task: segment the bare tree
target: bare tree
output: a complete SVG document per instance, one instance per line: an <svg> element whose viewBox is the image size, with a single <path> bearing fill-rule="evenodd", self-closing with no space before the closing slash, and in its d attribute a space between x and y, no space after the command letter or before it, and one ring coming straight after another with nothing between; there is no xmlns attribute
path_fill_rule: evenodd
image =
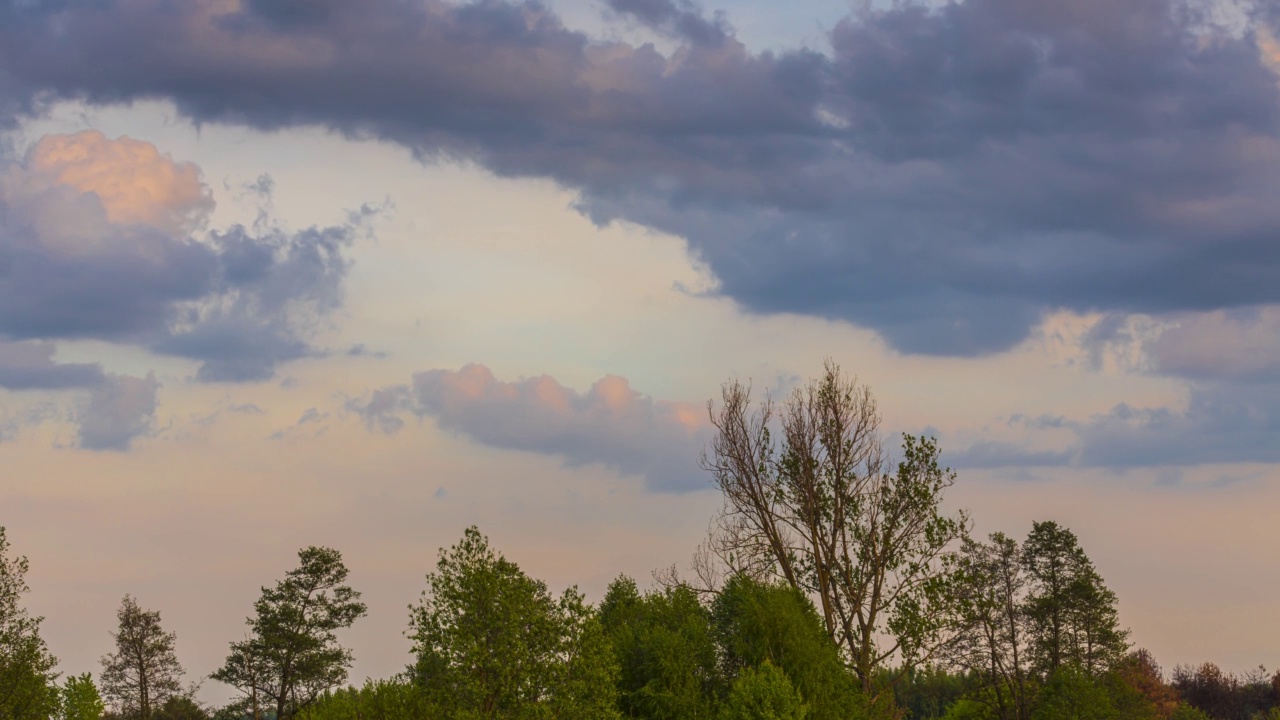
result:
<svg viewBox="0 0 1280 720"><path fill-rule="evenodd" d="M118 630L111 634L116 642L116 651L101 658L103 669L101 676L102 694L125 717L148 720L154 711L170 698L183 695L181 679L184 672L175 654L176 633L165 633L160 624L160 612L143 610L132 596L125 595L117 615L119 623Z"/></svg>
<svg viewBox="0 0 1280 720"><path fill-rule="evenodd" d="M821 377L794 391L780 410L768 397L753 406L750 387L734 380L723 386L721 406L707 405L716 432L703 462L724 497L724 505L713 526L707 546L732 573L775 576L815 597L830 636L841 648L872 702L891 689L908 670L933 660L954 638L958 624L951 595L958 566L957 545L969 534L968 514L944 515L940 507L944 491L954 483L955 474L939 466L937 443L925 438L904 437L902 461L893 466L885 460L878 408L869 389L846 377L835 363L828 361ZM885 686L874 683L875 670L896 661L899 670Z"/></svg>

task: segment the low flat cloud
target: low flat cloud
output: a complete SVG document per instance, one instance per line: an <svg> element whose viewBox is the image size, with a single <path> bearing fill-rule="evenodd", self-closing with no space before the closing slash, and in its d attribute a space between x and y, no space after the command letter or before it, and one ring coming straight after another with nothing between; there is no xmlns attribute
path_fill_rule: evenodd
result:
<svg viewBox="0 0 1280 720"><path fill-rule="evenodd" d="M16 343L0 341L0 388L17 391L26 390L57 390L92 387L105 381L105 374L98 363L57 363L54 358L57 347L52 343L33 341Z"/></svg>
<svg viewBox="0 0 1280 720"><path fill-rule="evenodd" d="M947 454L947 462L960 468L1069 467L1121 470L1135 468L1271 463L1280 462L1280 445L1274 441L1280 434L1280 380L1247 383L1227 382L1192 383L1185 407L1137 407L1122 402L1106 412L1078 420L1060 417L1014 420L1025 432L1021 440L983 440Z"/></svg>
<svg viewBox="0 0 1280 720"><path fill-rule="evenodd" d="M439 426L491 447L547 454L562 458L568 466L599 464L626 475L642 476L651 488L668 491L687 491L706 487L707 479L698 462L707 438L708 425L704 409L690 404L655 399L633 389L625 378L609 375L600 379L585 392L575 391L546 375L509 382L499 380L484 365L470 364L459 370L428 370L414 375L412 384L379 389L366 399L349 402L348 409L361 415L370 428L393 434L403 428L402 414L433 418Z"/></svg>
<svg viewBox="0 0 1280 720"><path fill-rule="evenodd" d="M581 209L599 223L623 219L680 235L720 281L716 290L751 311L798 313L845 320L876 329L899 351L974 356L1013 347L1049 310L1162 315L1280 304L1280 207L1273 200L1280 191L1280 95L1274 61L1275 11L1261 5L1237 27L1221 27L1180 0L1122 0L1082 3L1057 0L973 0L943 4L908 2L852 14L830 31L825 49L756 53L736 40L729 23L680 0L608 0L609 11L668 33L679 45L670 53L573 32L542 4L512 0L454 3L441 0L332 0L310 3L132 0L72 0L52 4L0 1L0 122L14 123L59 99L105 104L164 98L191 120L274 129L309 126L400 143L426 162L464 159L504 176L550 178L581 193Z"/></svg>

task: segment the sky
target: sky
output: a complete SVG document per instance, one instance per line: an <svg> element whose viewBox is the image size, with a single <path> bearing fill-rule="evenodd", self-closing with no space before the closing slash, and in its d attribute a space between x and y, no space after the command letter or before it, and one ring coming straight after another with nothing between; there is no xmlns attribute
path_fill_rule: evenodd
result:
<svg viewBox="0 0 1280 720"><path fill-rule="evenodd" d="M342 637L355 652L352 680L395 674L408 663L407 618L437 554L475 523L504 554L557 591L574 584L596 600L613 577L687 563L719 502L697 460L708 439L706 405L731 378L780 395L817 374L828 357L873 389L889 432L935 435L958 479L946 503L972 512L976 533L1024 534L1037 519L1071 527L1119 599L1120 618L1165 667L1212 660L1232 672L1280 664L1274 606L1280 582L1280 176L1280 13L1272 3L1154 0L971 0L944 2L521 0L0 0L0 525L31 564L27 602L65 673L97 672L122 594L159 611L193 680L219 667L261 588L283 576L306 545L338 547L370 612ZM208 680L199 697L221 703L231 691Z"/></svg>

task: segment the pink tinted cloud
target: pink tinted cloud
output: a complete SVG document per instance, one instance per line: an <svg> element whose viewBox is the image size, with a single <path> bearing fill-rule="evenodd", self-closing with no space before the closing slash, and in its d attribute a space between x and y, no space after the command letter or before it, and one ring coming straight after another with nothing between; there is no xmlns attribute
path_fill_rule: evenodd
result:
<svg viewBox="0 0 1280 720"><path fill-rule="evenodd" d="M112 140L96 129L68 135L46 135L29 150L24 163L27 172L50 183L62 185L97 197L109 221L120 224L144 224L179 234L188 232L203 221L214 206L214 201L202 180L200 168L193 163L175 161L150 143L125 137Z"/></svg>
<svg viewBox="0 0 1280 720"><path fill-rule="evenodd" d="M654 488L677 491L701 488L706 481L697 464L710 427L703 410L694 404L657 399L633 389L626 378L608 374L582 393L545 375L508 382L500 380L483 364L470 364L458 370L433 369L415 374L412 385L380 389L367 401L348 406L362 415L370 427L393 433L403 425L398 416L405 411L434 418L440 426L491 447L560 456L568 466L601 464L625 475L640 475Z"/></svg>

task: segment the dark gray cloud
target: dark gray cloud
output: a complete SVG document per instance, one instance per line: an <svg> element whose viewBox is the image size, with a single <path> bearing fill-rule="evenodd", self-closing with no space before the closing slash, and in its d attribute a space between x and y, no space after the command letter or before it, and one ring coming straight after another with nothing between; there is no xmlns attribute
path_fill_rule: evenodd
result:
<svg viewBox="0 0 1280 720"><path fill-rule="evenodd" d="M157 408L157 395L160 385L152 373L144 378L116 375L111 375L92 389L87 400L77 414L79 446L86 449L124 451L129 450L134 440L152 432Z"/></svg>
<svg viewBox="0 0 1280 720"><path fill-rule="evenodd" d="M569 466L600 464L627 475L643 476L650 487L671 492L706 488L707 478L697 464L707 438L708 425L704 409L688 404L657 400L632 389L626 378L605 376L584 393L563 386L547 375L510 382L499 381L485 365L471 364L458 371L430 370L414 374L412 386L394 386L376 391L366 400L350 400L345 408L362 416L369 428L393 434L403 428L405 413L434 418L440 426L488 446L558 456Z"/></svg>
<svg viewBox="0 0 1280 720"><path fill-rule="evenodd" d="M901 351L981 355L1020 341L1046 310L1166 313L1280 303L1280 177L1280 90L1262 55L1261 16L1240 28L1218 28L1182 0L969 0L932 9L910 2L850 16L832 31L829 52L751 53L715 22L680 0L610 0L611 8L684 39L676 53L590 39L533 2L483 0L459 5L438 0L325 0L321 2L246 2L232 12L209 0L68 0L54 4L0 0L0 83L10 114L63 98L106 104L167 98L191 119L272 129L317 124L354 137L376 137L406 145L425 161L465 158L502 175L548 177L582 192L582 209L600 222L621 218L683 235L720 280L719 291L756 312L794 312L848 320L878 329ZM714 43L698 40L697 23L726 36Z"/></svg>

